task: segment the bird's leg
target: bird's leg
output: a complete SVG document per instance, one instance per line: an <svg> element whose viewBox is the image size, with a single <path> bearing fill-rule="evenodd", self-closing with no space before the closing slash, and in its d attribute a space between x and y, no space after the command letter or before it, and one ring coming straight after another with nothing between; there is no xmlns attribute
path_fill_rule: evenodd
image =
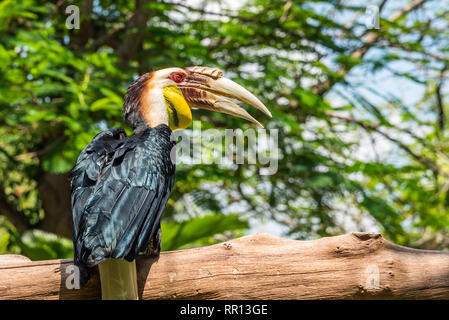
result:
<svg viewBox="0 0 449 320"><path fill-rule="evenodd" d="M148 256L159 256L161 248L161 230L160 225L159 223L158 230L150 242L150 244L148 250L146 254Z"/></svg>
<svg viewBox="0 0 449 320"><path fill-rule="evenodd" d="M138 300L138 292L137 279L136 264L135 260L131 262L120 259L107 259L99 264L99 269L101 285L102 300Z"/></svg>

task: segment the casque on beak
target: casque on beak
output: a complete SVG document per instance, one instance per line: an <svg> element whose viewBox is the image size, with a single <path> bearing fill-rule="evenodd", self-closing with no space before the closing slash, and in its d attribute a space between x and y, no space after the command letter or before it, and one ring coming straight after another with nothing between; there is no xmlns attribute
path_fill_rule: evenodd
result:
<svg viewBox="0 0 449 320"><path fill-rule="evenodd" d="M250 92L235 82L224 77L222 71L216 68L204 67L194 67L184 68L188 73L183 82L179 83L178 86L181 90L188 104L192 107L214 111L236 116L247 120L257 125L258 127L262 128L264 127L244 109L235 103L222 97L232 98L248 104L260 110L271 118L271 114L264 104Z"/></svg>

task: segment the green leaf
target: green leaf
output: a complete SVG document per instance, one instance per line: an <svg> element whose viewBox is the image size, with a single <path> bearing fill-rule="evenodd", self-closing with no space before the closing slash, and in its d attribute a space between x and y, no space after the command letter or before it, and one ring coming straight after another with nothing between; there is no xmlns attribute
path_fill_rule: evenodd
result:
<svg viewBox="0 0 449 320"><path fill-rule="evenodd" d="M162 250L164 251L173 250L189 246L198 245L204 243L210 243L212 236L223 233L226 231L231 231L247 229L249 226L247 221L241 220L238 216L233 214L229 215L217 214L189 219L181 222L170 221L162 224Z"/></svg>

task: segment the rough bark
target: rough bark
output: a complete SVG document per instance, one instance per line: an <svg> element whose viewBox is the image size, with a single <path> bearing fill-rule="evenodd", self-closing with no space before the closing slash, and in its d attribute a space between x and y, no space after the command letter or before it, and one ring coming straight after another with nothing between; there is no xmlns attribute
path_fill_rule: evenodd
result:
<svg viewBox="0 0 449 320"><path fill-rule="evenodd" d="M377 234L356 233L310 241L298 241L279 238L261 233L212 246L161 253L159 259L147 257L138 260L139 295L144 299L449 299L449 252L410 249L390 243ZM67 277L66 268L72 265L72 260L59 260L32 262L11 261L0 265L0 299L100 299L99 281L96 272L85 288L78 290L68 290L65 285Z"/></svg>

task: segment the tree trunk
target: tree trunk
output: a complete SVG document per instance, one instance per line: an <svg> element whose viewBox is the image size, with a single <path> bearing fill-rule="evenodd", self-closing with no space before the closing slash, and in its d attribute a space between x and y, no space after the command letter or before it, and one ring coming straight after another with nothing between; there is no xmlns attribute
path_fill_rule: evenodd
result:
<svg viewBox="0 0 449 320"><path fill-rule="evenodd" d="M39 196L42 202L42 208L44 209L45 215L44 219L40 221L37 227L39 229L57 234L57 235L71 239L72 235L72 216L70 204L71 200L70 196L71 192L68 173L57 174L46 172L40 177L38 188Z"/></svg>
<svg viewBox="0 0 449 320"><path fill-rule="evenodd" d="M449 299L449 252L411 249L390 243L377 234L355 233L309 241L288 240L260 233L207 247L161 253L160 258L144 257L138 259L139 296L143 299ZM98 276L95 270L91 279L85 288L78 290L68 290L65 283L70 281L72 260L59 260L28 262L10 258L9 263L2 264L0 255L0 299L100 299L100 293Z"/></svg>

